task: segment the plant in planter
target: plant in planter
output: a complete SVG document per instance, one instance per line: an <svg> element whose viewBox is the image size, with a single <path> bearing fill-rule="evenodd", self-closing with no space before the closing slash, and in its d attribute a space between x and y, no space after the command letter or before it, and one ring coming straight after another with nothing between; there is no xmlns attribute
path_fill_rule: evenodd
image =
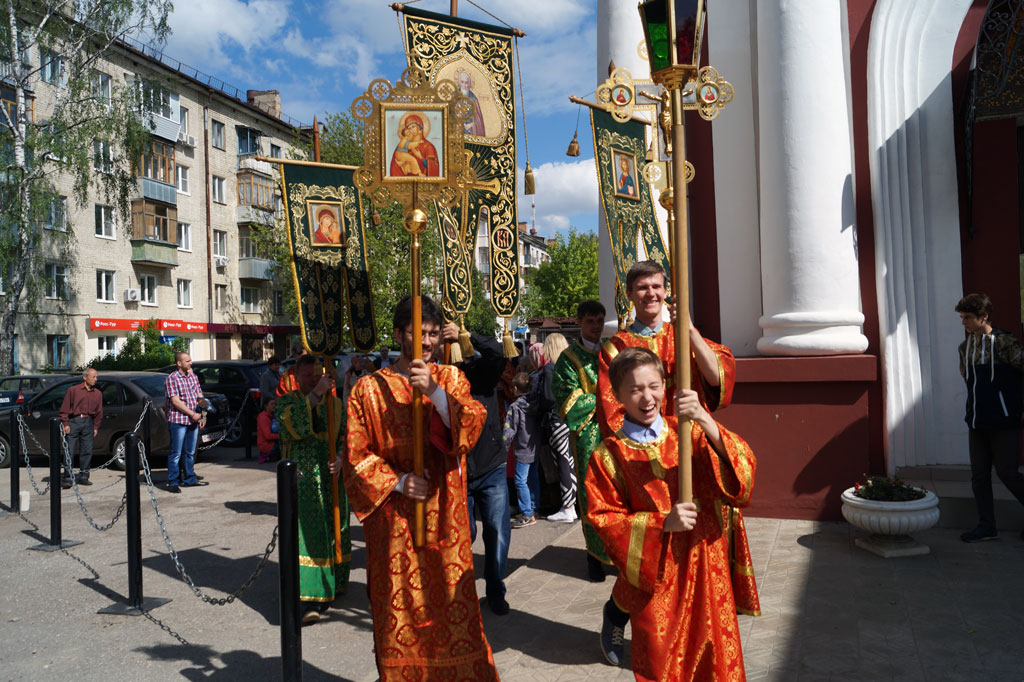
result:
<svg viewBox="0 0 1024 682"><path fill-rule="evenodd" d="M867 537L859 537L854 541L857 546L885 558L926 554L930 551L929 547L913 539L909 533L933 527L939 518L938 498L933 492L908 485L899 479L880 476L868 476L863 483L857 483L842 493L842 514L851 525L872 534Z"/></svg>

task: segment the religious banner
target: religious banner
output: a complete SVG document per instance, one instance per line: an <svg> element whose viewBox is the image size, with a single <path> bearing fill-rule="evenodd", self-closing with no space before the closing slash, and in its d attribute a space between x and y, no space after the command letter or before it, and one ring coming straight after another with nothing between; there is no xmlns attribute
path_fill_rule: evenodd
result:
<svg viewBox="0 0 1024 682"><path fill-rule="evenodd" d="M461 94L473 102L473 115L464 119L465 147L474 179L462 201L450 209L450 214L439 224L446 260L445 297L457 313L461 311L459 293L463 285L469 286L468 269L465 280L447 273L447 262L456 255L445 235L445 220L454 220L467 255L473 253L480 223L486 224L489 237L491 303L498 316L511 317L518 307L520 291L516 195L516 143L513 50L513 30L403 6L410 66L426 72L431 84L447 79L455 82Z"/></svg>
<svg viewBox="0 0 1024 682"><path fill-rule="evenodd" d="M352 344L363 353L376 347L376 330L367 265L366 242L362 216L361 199L353 180L354 168L337 165L275 160L280 166L293 275L303 342L311 353L333 355L340 353L345 346L343 300L347 308Z"/></svg>
<svg viewBox="0 0 1024 682"><path fill-rule="evenodd" d="M590 107L595 149L595 161L599 182L601 200L605 215L616 274L616 312L621 321L629 314L629 302L625 292L626 273L639 260L649 259L659 263L669 272L670 268L667 248L658 225L650 190L644 171L647 148L645 123L631 118L623 122L618 121L609 113L601 109ZM638 243L643 245L645 258L638 256Z"/></svg>
<svg viewBox="0 0 1024 682"><path fill-rule="evenodd" d="M472 281L470 269L473 265L471 251L467 249L459 222L453 209L435 201L434 205L439 225L440 242L443 261L442 306L446 319L450 321L458 321L459 317L468 313L472 300Z"/></svg>

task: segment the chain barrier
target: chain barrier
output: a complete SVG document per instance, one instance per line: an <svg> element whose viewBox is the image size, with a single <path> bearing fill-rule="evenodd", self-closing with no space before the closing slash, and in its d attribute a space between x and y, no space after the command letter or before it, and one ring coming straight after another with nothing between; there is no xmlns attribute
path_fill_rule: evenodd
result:
<svg viewBox="0 0 1024 682"><path fill-rule="evenodd" d="M140 458L149 496L156 515L157 522L166 547L182 580L187 584L195 596L199 598L204 602L213 605L222 606L232 603L250 587L260 575L267 564L271 555L275 549L278 538L278 526L274 528L271 538L255 570L245 582L240 587L225 598L212 597L201 590L187 573L170 539L164 519L160 513L147 455L144 446L139 443Z"/></svg>
<svg viewBox="0 0 1024 682"><path fill-rule="evenodd" d="M78 480L79 479L71 474L70 478L75 496L82 512L88 523L96 530L102 532L111 529L118 521L125 509L127 500L127 492L124 493L118 506L110 523L103 526L97 525L89 513L80 493ZM62 430L61 435L62 448L64 453L64 463L67 472L72 472L72 456L67 441L66 436Z"/></svg>
<svg viewBox="0 0 1024 682"><path fill-rule="evenodd" d="M250 399L251 391L246 391L245 396L234 419L225 429L222 435L214 442L197 448L197 452L202 452L218 445L228 436L232 429L244 415L244 408ZM251 434L245 434L247 438Z"/></svg>
<svg viewBox="0 0 1024 682"><path fill-rule="evenodd" d="M24 419L18 412L17 417L22 453L24 459L26 471L31 484L36 493L41 496L46 495L50 490L53 481L48 481L45 489L40 490L36 482L28 453L27 442L25 436L26 432ZM31 438L44 453L46 452L32 434L29 429L28 433Z"/></svg>

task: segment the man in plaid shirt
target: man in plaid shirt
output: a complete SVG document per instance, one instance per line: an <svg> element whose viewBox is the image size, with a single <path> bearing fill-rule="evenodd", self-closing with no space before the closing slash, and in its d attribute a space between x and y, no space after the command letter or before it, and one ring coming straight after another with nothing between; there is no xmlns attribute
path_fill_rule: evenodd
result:
<svg viewBox="0 0 1024 682"><path fill-rule="evenodd" d="M192 371L192 363L190 355L186 352L176 352L175 357L177 370L169 375L165 381L170 447L167 466L168 475L166 490L172 493L180 493L179 480L182 487L205 486L207 482L199 480L195 474L193 468L198 435L204 416L198 409L198 402L203 396L197 377ZM184 454L183 473L179 471L179 462Z"/></svg>

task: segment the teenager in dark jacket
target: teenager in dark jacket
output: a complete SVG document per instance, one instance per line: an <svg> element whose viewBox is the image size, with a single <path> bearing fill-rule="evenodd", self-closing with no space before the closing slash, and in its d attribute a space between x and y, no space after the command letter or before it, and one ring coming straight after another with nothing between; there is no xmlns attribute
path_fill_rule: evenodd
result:
<svg viewBox="0 0 1024 682"><path fill-rule="evenodd" d="M1014 336L991 325L992 303L985 294L969 294L961 299L956 307L968 337L959 345L959 370L967 386L966 421L969 428L969 444L973 491L979 514L979 525L961 535L963 542L975 542L997 538L991 477L993 465L1003 484L1024 504L1024 477L1018 469L1023 401L1021 380L1024 369L1024 350Z"/></svg>

